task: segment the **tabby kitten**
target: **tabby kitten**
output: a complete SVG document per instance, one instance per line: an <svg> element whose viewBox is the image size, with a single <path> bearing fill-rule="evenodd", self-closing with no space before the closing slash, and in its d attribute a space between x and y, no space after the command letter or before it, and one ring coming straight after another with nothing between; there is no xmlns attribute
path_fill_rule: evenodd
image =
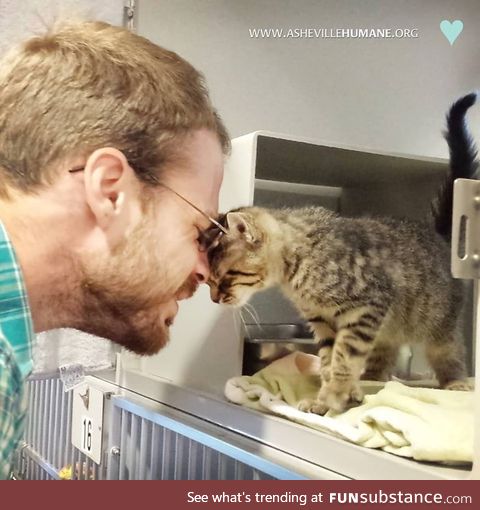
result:
<svg viewBox="0 0 480 510"><path fill-rule="evenodd" d="M308 322L318 343L321 362L320 389L316 400L301 402L300 409L324 415L329 409L339 412L364 398L359 386L359 379L389 380L401 344L424 342L427 356L441 387L456 390L470 390L466 377L463 340L459 318L463 296L462 282L451 277L449 245L445 240L450 234L453 178L473 176L475 168L475 152L464 126L465 113L477 97L472 93L453 105L447 118L448 131L446 136L451 150L451 172L434 205L432 218L424 223L388 218L347 218L320 207L275 210L256 207L245 207L227 213L224 220L229 232L210 253L211 275L209 283L212 301L238 306L243 306L254 293L273 286L279 286Z"/></svg>

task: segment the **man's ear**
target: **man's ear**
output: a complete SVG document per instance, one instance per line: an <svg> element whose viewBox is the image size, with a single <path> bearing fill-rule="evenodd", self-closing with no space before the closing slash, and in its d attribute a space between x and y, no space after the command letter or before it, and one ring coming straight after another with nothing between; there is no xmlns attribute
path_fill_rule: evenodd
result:
<svg viewBox="0 0 480 510"><path fill-rule="evenodd" d="M255 231L251 224L249 223L245 214L238 212L229 212L226 216L226 221L229 231L237 238L241 238L245 239L249 243L254 243L256 239Z"/></svg>
<svg viewBox="0 0 480 510"><path fill-rule="evenodd" d="M140 198L140 186L134 171L121 151L114 148L101 148L93 152L87 160L84 171L85 193L86 201L94 216L98 225L102 230L107 231L111 234L123 237L132 225L136 224L141 215Z"/></svg>

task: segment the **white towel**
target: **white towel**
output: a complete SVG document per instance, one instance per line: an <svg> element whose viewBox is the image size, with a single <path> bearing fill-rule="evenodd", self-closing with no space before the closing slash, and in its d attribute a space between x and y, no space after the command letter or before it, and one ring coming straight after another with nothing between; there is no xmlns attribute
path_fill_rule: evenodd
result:
<svg viewBox="0 0 480 510"><path fill-rule="evenodd" d="M379 448L394 454L419 460L453 463L471 462L473 454L473 392L451 391L427 388L409 387L399 382L389 382L376 394L366 395L363 404L340 414L329 413L325 416L302 412L295 405L304 398L314 398L318 390L315 374L318 374L318 357L297 352L276 361L253 376L238 376L227 381L224 394L232 402L265 412L274 414L366 447Z"/></svg>
<svg viewBox="0 0 480 510"><path fill-rule="evenodd" d="M73 364L81 364L86 372L92 372L113 367L115 362L115 355L118 350L116 346L108 340L73 329L57 329L37 334L33 352L33 375L40 376L52 376L57 374L60 366Z"/></svg>

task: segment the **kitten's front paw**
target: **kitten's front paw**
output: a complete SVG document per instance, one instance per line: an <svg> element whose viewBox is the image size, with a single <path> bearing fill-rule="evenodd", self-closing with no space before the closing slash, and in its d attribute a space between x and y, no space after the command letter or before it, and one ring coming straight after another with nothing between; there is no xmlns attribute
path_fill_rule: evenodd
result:
<svg viewBox="0 0 480 510"><path fill-rule="evenodd" d="M300 401L299 401L297 405L297 409L303 412L312 412L312 408L315 404L317 402L313 399L304 399Z"/></svg>
<svg viewBox="0 0 480 510"><path fill-rule="evenodd" d="M336 383L331 383L322 387L319 393L318 398L314 406L312 406L311 412L323 415L329 410L340 413L351 407L353 407L359 404L363 401L363 393L358 384L352 384L349 386L342 385L340 388Z"/></svg>
<svg viewBox="0 0 480 510"><path fill-rule="evenodd" d="M350 407L354 407L362 403L364 398L364 393L363 391L358 384L353 384L350 393L350 397L349 401Z"/></svg>
<svg viewBox="0 0 480 510"><path fill-rule="evenodd" d="M329 409L325 407L317 400L311 399L302 399L297 405L297 409L303 412L312 413L321 415L325 414Z"/></svg>
<svg viewBox="0 0 480 510"><path fill-rule="evenodd" d="M330 410L339 413L344 411L359 404L363 401L363 393L358 384L352 384L348 387L342 386L341 388L335 383L328 383L323 386L319 392L317 399L302 399L297 405L297 409L304 412L308 412L320 415L324 415Z"/></svg>

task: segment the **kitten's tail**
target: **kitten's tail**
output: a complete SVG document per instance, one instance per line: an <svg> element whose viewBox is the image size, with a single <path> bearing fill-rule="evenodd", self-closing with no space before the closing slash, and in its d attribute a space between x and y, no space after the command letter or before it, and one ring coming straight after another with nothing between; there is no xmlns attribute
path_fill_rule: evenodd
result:
<svg viewBox="0 0 480 510"><path fill-rule="evenodd" d="M447 240L451 240L451 234L453 207L453 184L455 179L460 178L477 179L477 151L466 125L465 118L467 111L476 101L477 93L470 93L455 102L451 107L446 117L447 125L445 136L449 147L450 157L450 170L442 187L432 205L432 214L436 231Z"/></svg>

